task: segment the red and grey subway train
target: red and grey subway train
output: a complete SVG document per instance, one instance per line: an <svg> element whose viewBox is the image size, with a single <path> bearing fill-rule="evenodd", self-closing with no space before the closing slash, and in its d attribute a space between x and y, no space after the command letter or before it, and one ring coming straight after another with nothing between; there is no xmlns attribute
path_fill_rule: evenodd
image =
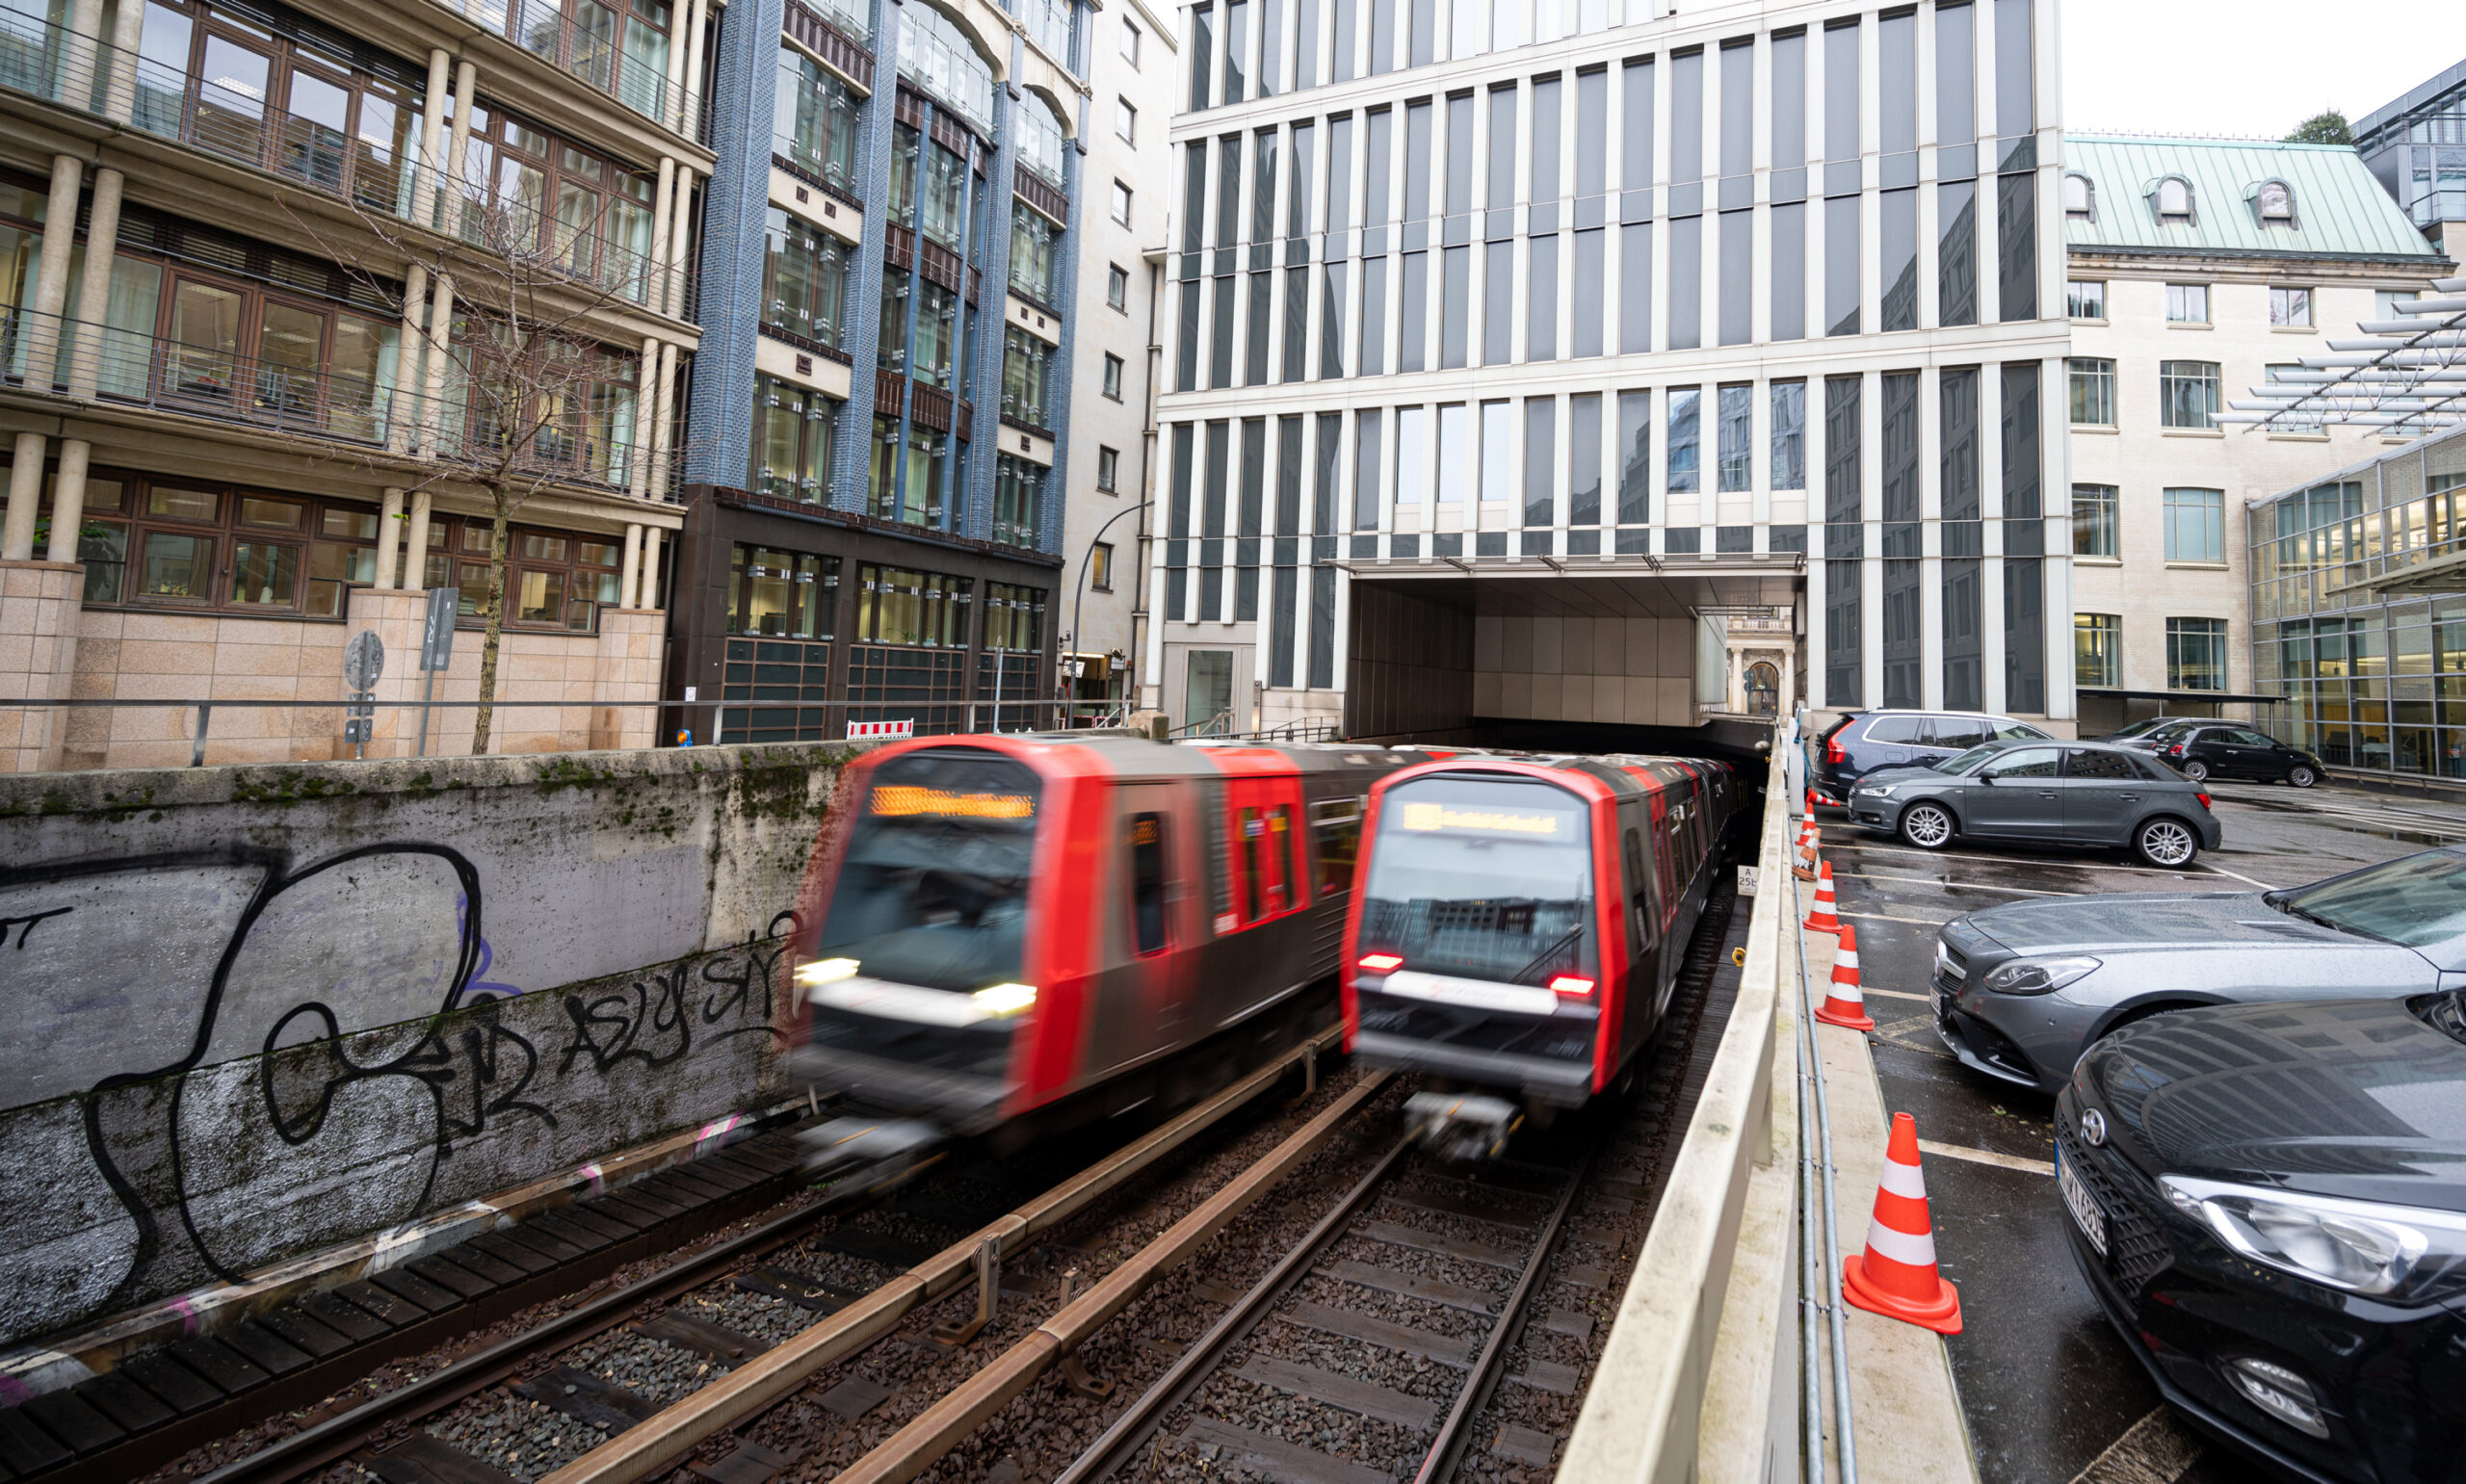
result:
<svg viewBox="0 0 2466 1484"><path fill-rule="evenodd" d="M1623 1076L1662 1021L1724 853L1724 833L1738 803L1731 768L1716 761L1619 755L1574 757L1467 755L1394 769L1371 786L1360 882L1347 912L1342 996L1350 1048L1368 1064L1425 1073L1427 1089L1410 1106L1427 1132L1462 1154L1492 1152L1527 1115L1581 1106Z"/></svg>
<svg viewBox="0 0 2466 1484"><path fill-rule="evenodd" d="M1337 1023L1335 981L1368 793L1374 783L1432 754L1337 744L1166 744L1131 738L1055 735L916 739L875 749L848 766L838 809L808 868L795 977L805 999L810 1034L792 1061L798 1074L857 1113L897 1117L933 1134L1030 1136L1157 1100L1169 1105L1201 1095Z"/></svg>

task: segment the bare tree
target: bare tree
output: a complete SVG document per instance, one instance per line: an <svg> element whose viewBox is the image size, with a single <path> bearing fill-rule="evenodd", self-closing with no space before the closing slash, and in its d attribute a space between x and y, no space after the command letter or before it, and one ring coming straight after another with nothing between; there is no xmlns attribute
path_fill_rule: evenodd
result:
<svg viewBox="0 0 2466 1484"><path fill-rule="evenodd" d="M367 386L359 407L352 391L328 383L319 403L328 423L349 419L370 448L347 453L412 492L442 486L473 487L485 497L492 512L486 588L479 600L484 637L473 752L488 750L508 595L506 579L512 521L533 496L559 484L611 485L659 496L685 451L653 434L667 408L657 357L612 349L602 325L606 312L682 303L681 273L669 273L665 243L646 255L548 216L532 203L505 199L438 176L407 191L409 220L372 209L359 191L339 196L348 231L297 211L288 214L319 249L393 307L403 328L393 387ZM637 367L630 398L621 389L627 364ZM426 553L406 550L407 573Z"/></svg>

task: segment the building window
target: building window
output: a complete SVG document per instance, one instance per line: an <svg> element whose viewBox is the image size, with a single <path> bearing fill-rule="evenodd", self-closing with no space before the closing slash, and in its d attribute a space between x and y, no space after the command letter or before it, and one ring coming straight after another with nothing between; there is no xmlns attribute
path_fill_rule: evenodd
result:
<svg viewBox="0 0 2466 1484"><path fill-rule="evenodd" d="M2309 327L2313 325L2311 294L2307 288L2273 288L2269 291L2271 326Z"/></svg>
<svg viewBox="0 0 2466 1484"><path fill-rule="evenodd" d="M1113 219L1121 225L1128 226L1132 224L1133 202L1133 193L1129 187L1118 179L1113 184L1112 206Z"/></svg>
<svg viewBox="0 0 2466 1484"><path fill-rule="evenodd" d="M1805 381L1775 381L1771 385L1771 450L1770 487L1775 491L1805 489Z"/></svg>
<svg viewBox="0 0 2466 1484"><path fill-rule="evenodd" d="M963 647L968 639L965 614L972 593L972 583L967 579L865 563L860 566L856 638L868 642L933 647Z"/></svg>
<svg viewBox="0 0 2466 1484"><path fill-rule="evenodd" d="M762 324L834 350L842 347L851 278L849 269L853 249L833 236L774 206L767 215Z"/></svg>
<svg viewBox="0 0 2466 1484"><path fill-rule="evenodd" d="M814 173L827 185L845 190L853 190L858 97L844 81L799 52L782 45L778 55L778 82L774 93L774 150L793 163Z"/></svg>
<svg viewBox="0 0 2466 1484"><path fill-rule="evenodd" d="M999 583L988 583L984 646L988 650L1033 653L1041 651L1041 623L1046 596L1044 590Z"/></svg>
<svg viewBox="0 0 2466 1484"><path fill-rule="evenodd" d="M2073 357L2068 360L2070 395L2070 422L2077 426L2113 427L2116 423L2115 361L2104 358Z"/></svg>
<svg viewBox="0 0 2466 1484"><path fill-rule="evenodd" d="M1096 542L1091 545L1089 565L1089 586L1098 591L1111 591L1113 587L1113 565L1114 548L1110 543Z"/></svg>
<svg viewBox="0 0 2466 1484"><path fill-rule="evenodd" d="M1142 38L1140 27L1126 18L1122 24L1120 42L1120 54L1135 69L1139 67L1141 61L1141 45Z"/></svg>
<svg viewBox="0 0 2466 1484"><path fill-rule="evenodd" d="M1067 185L1063 160L1067 148L1062 122L1041 96L1031 93L1013 115L1019 125L1014 134L1019 161L1034 174L1059 192L1066 192Z"/></svg>
<svg viewBox="0 0 2466 1484"><path fill-rule="evenodd" d="M2076 557L2113 558L2118 556L2119 508L2117 487L2098 484L2074 484L2072 491L2073 552Z"/></svg>
<svg viewBox="0 0 2466 1484"><path fill-rule="evenodd" d="M1052 347L1016 325L1005 325L1004 365L1000 408L1003 416L1039 429L1048 426L1046 407Z"/></svg>
<svg viewBox="0 0 2466 1484"><path fill-rule="evenodd" d="M2167 662L2167 687L2172 690L2223 691L2227 690L2227 620L2216 618L2167 618L2166 623Z"/></svg>
<svg viewBox="0 0 2466 1484"><path fill-rule="evenodd" d="M2066 174L2062 184L2063 208L2067 219L2095 222L2094 190L2092 184L2086 177L2077 174Z"/></svg>
<svg viewBox="0 0 2466 1484"><path fill-rule="evenodd" d="M2119 615L2087 613L2076 613L2076 686L2115 688L2121 684L2119 631Z"/></svg>
<svg viewBox="0 0 2466 1484"><path fill-rule="evenodd" d="M1117 402L1122 400L1122 376L1124 363L1121 357L1107 352L1104 359L1102 389L1103 395Z"/></svg>
<svg viewBox="0 0 2466 1484"><path fill-rule="evenodd" d="M1096 487L1101 491L1110 493L1117 492L1118 451L1108 447L1099 447L1096 469Z"/></svg>
<svg viewBox="0 0 2466 1484"><path fill-rule="evenodd" d="M2254 198L2257 214L2263 225L2295 225L2295 206L2291 189L2281 181L2271 180L2263 183Z"/></svg>
<svg viewBox="0 0 2466 1484"><path fill-rule="evenodd" d="M992 137L994 85L992 65L977 51L967 33L955 21L929 6L906 13L898 32L898 73L939 102L952 108L984 137Z"/></svg>
<svg viewBox="0 0 2466 1484"><path fill-rule="evenodd" d="M1053 281L1059 245L1063 229L1022 201L1014 201L1011 210L1011 246L1010 273L1011 289L1030 299L1048 304L1055 301Z"/></svg>
<svg viewBox="0 0 2466 1484"><path fill-rule="evenodd" d="M2168 177L2159 183L2153 198L2155 212L2162 224L2191 224L2193 220L2194 201L2191 187L2182 177Z"/></svg>
<svg viewBox="0 0 2466 1484"><path fill-rule="evenodd" d="M2166 318L2170 324L2210 324L2209 298L2207 284L2166 284Z"/></svg>
<svg viewBox="0 0 2466 1484"><path fill-rule="evenodd" d="M1752 386L1719 386L1717 404L1718 435L1717 489L1720 492L1743 492L1750 489L1752 457L1751 424Z"/></svg>
<svg viewBox="0 0 2466 1484"><path fill-rule="evenodd" d="M1126 314L1129 274L1120 265L1109 265L1106 297L1107 306Z"/></svg>
<svg viewBox="0 0 2466 1484"><path fill-rule="evenodd" d="M2212 430L2217 427L2216 419L2220 409L2220 376L2218 363L2189 361L2164 361L2161 363L2162 427L2169 429Z"/></svg>
<svg viewBox="0 0 2466 1484"><path fill-rule="evenodd" d="M1700 390L1695 388L1675 388L1667 393L1668 430L1666 463L1666 489L1672 493L1698 491L1699 422Z"/></svg>
<svg viewBox="0 0 2466 1484"><path fill-rule="evenodd" d="M757 376L748 488L756 493L811 505L827 502L832 433L840 403L766 376Z"/></svg>
<svg viewBox="0 0 2466 1484"><path fill-rule="evenodd" d="M2416 312L2414 306L2420 296L2417 291L2400 291L2379 290L2375 292L2375 321L2386 322L2413 316Z"/></svg>
<svg viewBox="0 0 2466 1484"><path fill-rule="evenodd" d="M2072 280L2067 283L2067 317L2074 320L2103 321L2107 319L2107 284L2101 280Z"/></svg>
<svg viewBox="0 0 2466 1484"><path fill-rule="evenodd" d="M1041 497L1047 471L1043 467L1006 454L997 456L997 462L992 534L996 542L1033 549L1039 545L1041 531Z"/></svg>
<svg viewBox="0 0 2466 1484"><path fill-rule="evenodd" d="M2168 488L2164 491L2164 559L2170 562L2219 563L2224 562L2223 521L2223 492L2219 489Z"/></svg>
<svg viewBox="0 0 2466 1484"><path fill-rule="evenodd" d="M740 545L733 546L728 599L728 632L735 635L803 639L829 639L834 635L839 559Z"/></svg>
<svg viewBox="0 0 2466 1484"><path fill-rule="evenodd" d="M1117 98L1116 132L1121 141L1135 143L1136 134L1137 109L1125 98Z"/></svg>

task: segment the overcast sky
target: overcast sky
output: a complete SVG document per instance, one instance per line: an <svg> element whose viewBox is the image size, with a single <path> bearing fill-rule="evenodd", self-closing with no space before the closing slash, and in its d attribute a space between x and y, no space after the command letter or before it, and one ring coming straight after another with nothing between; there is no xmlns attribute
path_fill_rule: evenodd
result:
<svg viewBox="0 0 2466 1484"><path fill-rule="evenodd" d="M2064 126L2075 130L2277 138L2323 109L2335 108L2355 120L2466 57L2466 0L2062 0Z"/></svg>

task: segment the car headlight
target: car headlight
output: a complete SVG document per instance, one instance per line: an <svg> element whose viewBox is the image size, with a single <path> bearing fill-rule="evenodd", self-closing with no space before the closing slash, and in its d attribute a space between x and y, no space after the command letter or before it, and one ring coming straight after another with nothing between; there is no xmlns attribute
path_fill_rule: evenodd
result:
<svg viewBox="0 0 2466 1484"><path fill-rule="evenodd" d="M2466 1280L2466 1214L2256 1188L2168 1174L2158 1182L2173 1207L2205 1225L2232 1249L2254 1262L2347 1291L2403 1301Z"/></svg>
<svg viewBox="0 0 2466 1484"><path fill-rule="evenodd" d="M1898 785L1868 785L1862 787L1859 792L1873 797L1883 798L1892 796Z"/></svg>
<svg viewBox="0 0 2466 1484"><path fill-rule="evenodd" d="M1988 972L1981 981L1987 990L2007 995L2041 995L2060 989L2080 979L2098 968L2101 961L2093 957L2075 956L2038 959L2017 959L1999 966Z"/></svg>

